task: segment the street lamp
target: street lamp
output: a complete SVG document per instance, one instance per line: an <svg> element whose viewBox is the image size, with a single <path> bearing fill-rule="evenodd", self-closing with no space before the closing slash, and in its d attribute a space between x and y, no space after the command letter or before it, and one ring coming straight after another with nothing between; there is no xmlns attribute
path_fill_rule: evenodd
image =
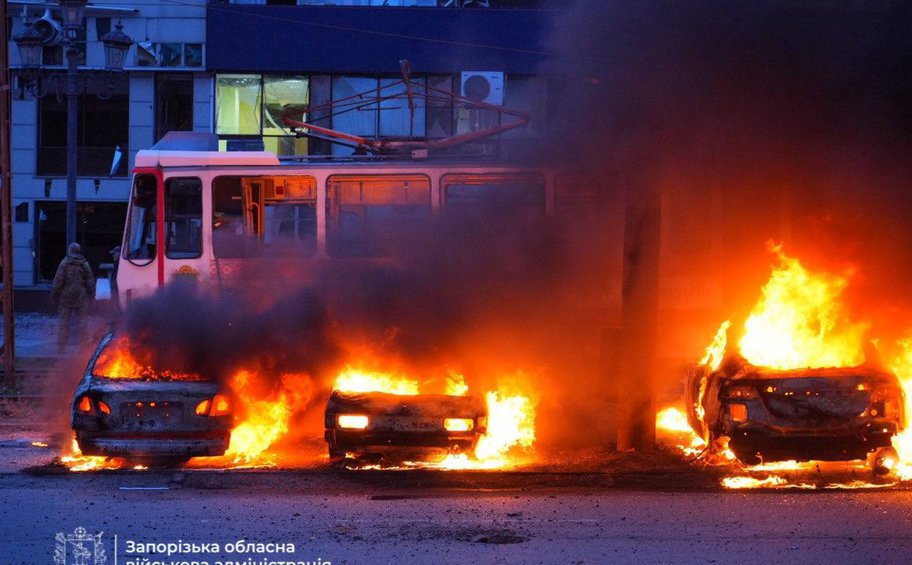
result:
<svg viewBox="0 0 912 565"><path fill-rule="evenodd" d="M64 33L63 47L67 61L66 74L54 73L43 77L39 72L43 47L43 36L31 22L26 21L26 27L22 34L14 39L19 50L22 64L28 71L25 81L25 89L38 98L53 89L59 96L61 89L67 98L67 176L66 243L76 242L76 190L77 168L77 119L79 94L92 90L100 99L108 99L116 93L127 54L133 42L122 30L122 25L118 24L115 30L102 37L105 53L105 67L108 72L106 76L98 78L91 75L80 76L78 66L79 51L77 39L83 23L86 0L57 0L62 13Z"/></svg>

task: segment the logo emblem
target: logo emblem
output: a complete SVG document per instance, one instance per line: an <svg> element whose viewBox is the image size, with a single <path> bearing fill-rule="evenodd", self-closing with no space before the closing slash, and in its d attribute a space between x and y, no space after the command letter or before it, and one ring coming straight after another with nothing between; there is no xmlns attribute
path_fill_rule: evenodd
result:
<svg viewBox="0 0 912 565"><path fill-rule="evenodd" d="M199 276L199 272L196 269L189 265L183 265L174 271L175 276L192 278L196 278Z"/></svg>
<svg viewBox="0 0 912 565"><path fill-rule="evenodd" d="M54 560L55 565L105 565L107 560L103 544L101 540L103 531L95 535L88 534L84 528L78 526L72 534L66 535L62 532L58 532L55 537L56 542Z"/></svg>

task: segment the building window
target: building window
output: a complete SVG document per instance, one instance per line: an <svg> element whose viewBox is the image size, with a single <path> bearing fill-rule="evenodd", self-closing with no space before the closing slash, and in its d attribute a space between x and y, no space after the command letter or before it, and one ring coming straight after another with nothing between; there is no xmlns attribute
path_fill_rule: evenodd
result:
<svg viewBox="0 0 912 565"><path fill-rule="evenodd" d="M102 100L93 95L80 96L78 103L77 132L77 175L82 176L108 176L111 172L115 151L119 147L123 154L128 154L129 124L129 104L128 87L124 84L123 92L119 92L106 100ZM65 176L67 163L66 131L67 127L66 100L52 95L39 98L38 104L38 146L36 172L37 176ZM127 175L126 159L122 161L112 176L123 177Z"/></svg>
<svg viewBox="0 0 912 565"><path fill-rule="evenodd" d="M261 131L261 75L250 75L232 74L230 75L219 75L217 79L216 106L216 133L232 135L259 135Z"/></svg>
<svg viewBox="0 0 912 565"><path fill-rule="evenodd" d="M149 40L136 43L136 65L142 67L203 67L203 43L188 43L172 42L156 43Z"/></svg>
<svg viewBox="0 0 912 565"><path fill-rule="evenodd" d="M303 107L308 103L309 95L308 78L301 76L272 76L231 74L217 76L216 125L217 134L225 136L261 136L265 149L279 155L307 154L307 139L294 137L283 121L283 113L292 108ZM306 119L302 111L289 115L298 120Z"/></svg>
<svg viewBox="0 0 912 565"><path fill-rule="evenodd" d="M307 78L302 76L265 76L263 80L264 103L263 112L263 127L262 132L265 149L279 155L307 154L307 138L299 138L289 135L289 131L283 120L283 113L288 109L298 107L303 108L309 101L309 83ZM304 121L306 117L302 110L288 115L293 119Z"/></svg>
<svg viewBox="0 0 912 565"><path fill-rule="evenodd" d="M156 82L155 87L156 104L155 109L156 120L155 139L159 141L168 131L191 131L193 126L193 76L188 74L170 74L158 73L155 77Z"/></svg>
<svg viewBox="0 0 912 565"><path fill-rule="evenodd" d="M279 155L326 154L347 155L352 153L354 143L328 142L328 137L315 135L313 139L295 137L283 123L283 116L371 140L435 140L498 125L502 118L496 110L475 108L463 103L455 102L443 94L458 91L460 83L450 75L436 75L411 78L418 86L415 90L422 94L428 89L429 98L414 96L414 109L409 108L406 89L398 77L327 75L299 76L267 76L256 74L221 74L217 76L216 132L221 138L221 148L247 146L249 142L261 142L264 149ZM532 77L511 77L508 106L528 112L533 116L533 127L541 128L545 115L546 81ZM535 132L528 128L493 138L480 140L458 151L493 152L498 141L508 138L525 139Z"/></svg>

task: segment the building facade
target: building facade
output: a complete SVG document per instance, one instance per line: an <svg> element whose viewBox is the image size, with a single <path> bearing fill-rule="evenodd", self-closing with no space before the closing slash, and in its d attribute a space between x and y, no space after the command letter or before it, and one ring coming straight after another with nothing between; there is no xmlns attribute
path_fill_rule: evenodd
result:
<svg viewBox="0 0 912 565"><path fill-rule="evenodd" d="M151 147L169 131L216 132L222 150L264 148L279 155L348 155L353 148L313 138L296 137L282 122L283 113L298 107L295 117L340 131L374 139L441 138L492 125L499 117L488 111L473 110L447 100L417 101L413 114L401 100L369 101L370 92L392 92L401 87L400 60L409 60L412 79L445 91L464 93L472 77L480 74L489 82L479 95L485 100L529 113L531 126L501 135L497 143L480 143L462 150L476 153L505 154L534 142L549 112L548 82L538 70L547 57L543 45L552 13L533 2L494 2L406 0L291 1L246 3L206 3L201 1L146 3L112 0L86 7L81 72L106 84L102 36L119 23L134 41L122 77L113 87L80 96L77 159L77 238L98 276L105 276L101 266L110 261L109 250L121 240L135 151ZM58 9L33 2L11 2L12 38L19 36L28 21L39 26L46 38L40 75L48 91L37 97L28 91L15 46L11 43L10 62L15 80L12 107L13 248L15 286L39 289L47 285L65 251L66 163L66 99L54 89L49 77L66 69L59 36L61 16ZM326 106L341 99L361 101L347 108Z"/></svg>

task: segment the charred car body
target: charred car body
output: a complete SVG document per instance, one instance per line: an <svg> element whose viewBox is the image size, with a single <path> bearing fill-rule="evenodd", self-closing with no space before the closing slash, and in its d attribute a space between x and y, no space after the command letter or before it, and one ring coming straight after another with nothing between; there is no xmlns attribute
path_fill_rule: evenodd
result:
<svg viewBox="0 0 912 565"><path fill-rule="evenodd" d="M102 340L90 359L84 377L76 389L72 406L72 424L80 450L85 455L124 457L133 460L175 463L196 456L221 456L228 448L233 418L229 398L221 393L221 386L212 380L178 378L165 374L154 374L146 370L139 378L126 378L120 375L104 376L99 360L115 339L110 333Z"/></svg>
<svg viewBox="0 0 912 565"><path fill-rule="evenodd" d="M487 414L485 405L479 398L469 396L431 395L401 395L373 392L359 393L334 390L331 394L325 410L325 436L331 458L340 458L349 455L361 458L383 457L394 458L422 457L451 453L472 453L479 437L486 432Z"/></svg>
<svg viewBox="0 0 912 565"><path fill-rule="evenodd" d="M824 368L779 370L755 366L734 355L727 357L716 371L702 365L691 372L686 383L686 402L690 426L709 442L728 436L730 450L745 464L755 464L764 461L798 460L845 461L870 458L877 472L880 458L894 456L890 440L905 426L904 393L896 376L879 368L865 365L848 368Z"/></svg>

